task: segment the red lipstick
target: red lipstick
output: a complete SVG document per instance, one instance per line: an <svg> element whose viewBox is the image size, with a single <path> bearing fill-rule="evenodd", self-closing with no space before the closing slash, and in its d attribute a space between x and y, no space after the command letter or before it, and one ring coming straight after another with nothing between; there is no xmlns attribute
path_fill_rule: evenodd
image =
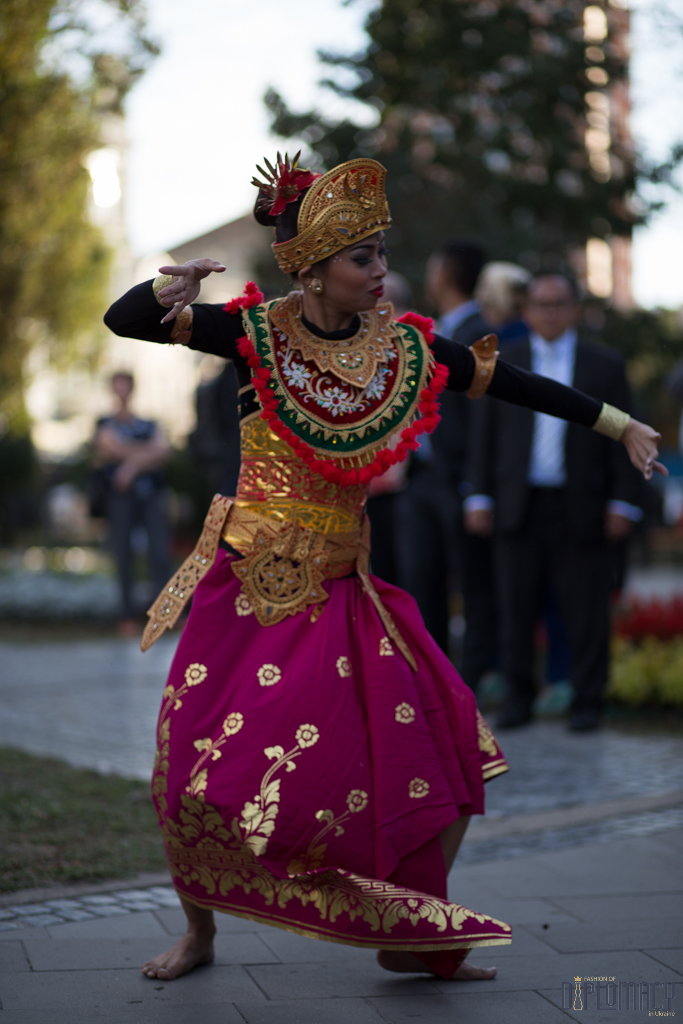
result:
<svg viewBox="0 0 683 1024"><path fill-rule="evenodd" d="M384 287L385 286L381 285L375 289L370 292L372 294L378 297L381 297L384 293Z"/></svg>

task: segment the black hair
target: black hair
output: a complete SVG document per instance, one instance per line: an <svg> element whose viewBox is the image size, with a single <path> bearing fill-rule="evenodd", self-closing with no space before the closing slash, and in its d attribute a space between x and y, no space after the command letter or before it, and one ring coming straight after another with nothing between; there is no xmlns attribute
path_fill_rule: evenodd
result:
<svg viewBox="0 0 683 1024"><path fill-rule="evenodd" d="M254 206L254 216L258 223L264 226L271 226L275 228L275 239L277 243L288 241L297 236L298 230L297 223L299 211L308 189L304 189L295 201L287 203L282 213L274 217L267 211L271 201L262 190L260 191Z"/></svg>
<svg viewBox="0 0 683 1024"><path fill-rule="evenodd" d="M453 239L441 245L434 254L443 259L444 268L454 286L463 294L471 297L474 293L479 276L488 259L486 252L482 247L471 241L460 239Z"/></svg>
<svg viewBox="0 0 683 1024"><path fill-rule="evenodd" d="M569 287L573 298L576 302L580 302L582 298L581 290L575 276L569 272L563 271L543 271L534 275L527 287L527 293L530 293L535 283L543 279L550 278L559 278L565 281Z"/></svg>

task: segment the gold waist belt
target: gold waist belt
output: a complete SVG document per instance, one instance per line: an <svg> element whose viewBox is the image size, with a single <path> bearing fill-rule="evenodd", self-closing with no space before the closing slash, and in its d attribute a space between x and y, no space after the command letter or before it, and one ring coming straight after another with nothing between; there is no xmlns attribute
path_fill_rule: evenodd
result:
<svg viewBox="0 0 683 1024"><path fill-rule="evenodd" d="M267 627L312 606L311 621L315 622L323 612L328 596L322 584L324 580L347 575L355 570L365 591L371 599L390 638L415 671L417 667L413 657L369 578L370 524L366 515L361 527L351 532L322 534L292 522L279 522L236 504L233 499L215 495L196 547L160 594L148 612L149 620L144 631L141 646L145 652L164 631L173 627L199 582L213 565L221 537L244 557L231 563L232 570L241 583L243 592L260 624Z"/></svg>

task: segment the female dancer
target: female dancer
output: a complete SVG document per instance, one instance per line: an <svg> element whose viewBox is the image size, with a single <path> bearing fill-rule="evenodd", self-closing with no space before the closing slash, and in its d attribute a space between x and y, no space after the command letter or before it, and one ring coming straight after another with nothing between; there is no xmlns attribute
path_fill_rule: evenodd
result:
<svg viewBox="0 0 683 1024"><path fill-rule="evenodd" d="M381 303L387 265L383 231L390 226L382 166L373 160L354 159L321 176L279 159L259 191L255 214L260 223L275 225L274 256L298 287L284 298L265 303L255 284L226 305L195 304L202 278L225 269L210 258L161 269L162 277L133 288L110 308L104 320L117 335L178 344L233 359L240 386L242 464L236 498L214 497L199 544L150 609L143 650L175 622L190 594L195 596L162 699L153 791L170 867L189 925L181 941L142 967L148 977L172 979L213 958L214 909L321 939L378 949L379 963L388 970L433 972L445 978L489 978L496 973L462 963L470 948L509 943L510 926L448 901L446 878L471 815L484 813L483 783L508 767L469 690L426 631L411 597L368 574L369 532L364 510L369 481L398 461L438 422L438 394L445 386L478 399L484 393L585 425L625 444L633 463L649 478L657 465L657 433L591 397L496 360L496 338L490 335L469 349L432 334L431 321L411 314L394 321L391 305ZM169 309L160 323L159 304Z"/></svg>

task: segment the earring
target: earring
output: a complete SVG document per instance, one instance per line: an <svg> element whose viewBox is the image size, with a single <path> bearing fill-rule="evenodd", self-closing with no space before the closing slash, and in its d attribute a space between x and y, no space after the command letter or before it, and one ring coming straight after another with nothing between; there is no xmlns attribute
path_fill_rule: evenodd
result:
<svg viewBox="0 0 683 1024"><path fill-rule="evenodd" d="M322 282L318 278L314 278L311 283L310 287L315 294L322 294L324 287Z"/></svg>

